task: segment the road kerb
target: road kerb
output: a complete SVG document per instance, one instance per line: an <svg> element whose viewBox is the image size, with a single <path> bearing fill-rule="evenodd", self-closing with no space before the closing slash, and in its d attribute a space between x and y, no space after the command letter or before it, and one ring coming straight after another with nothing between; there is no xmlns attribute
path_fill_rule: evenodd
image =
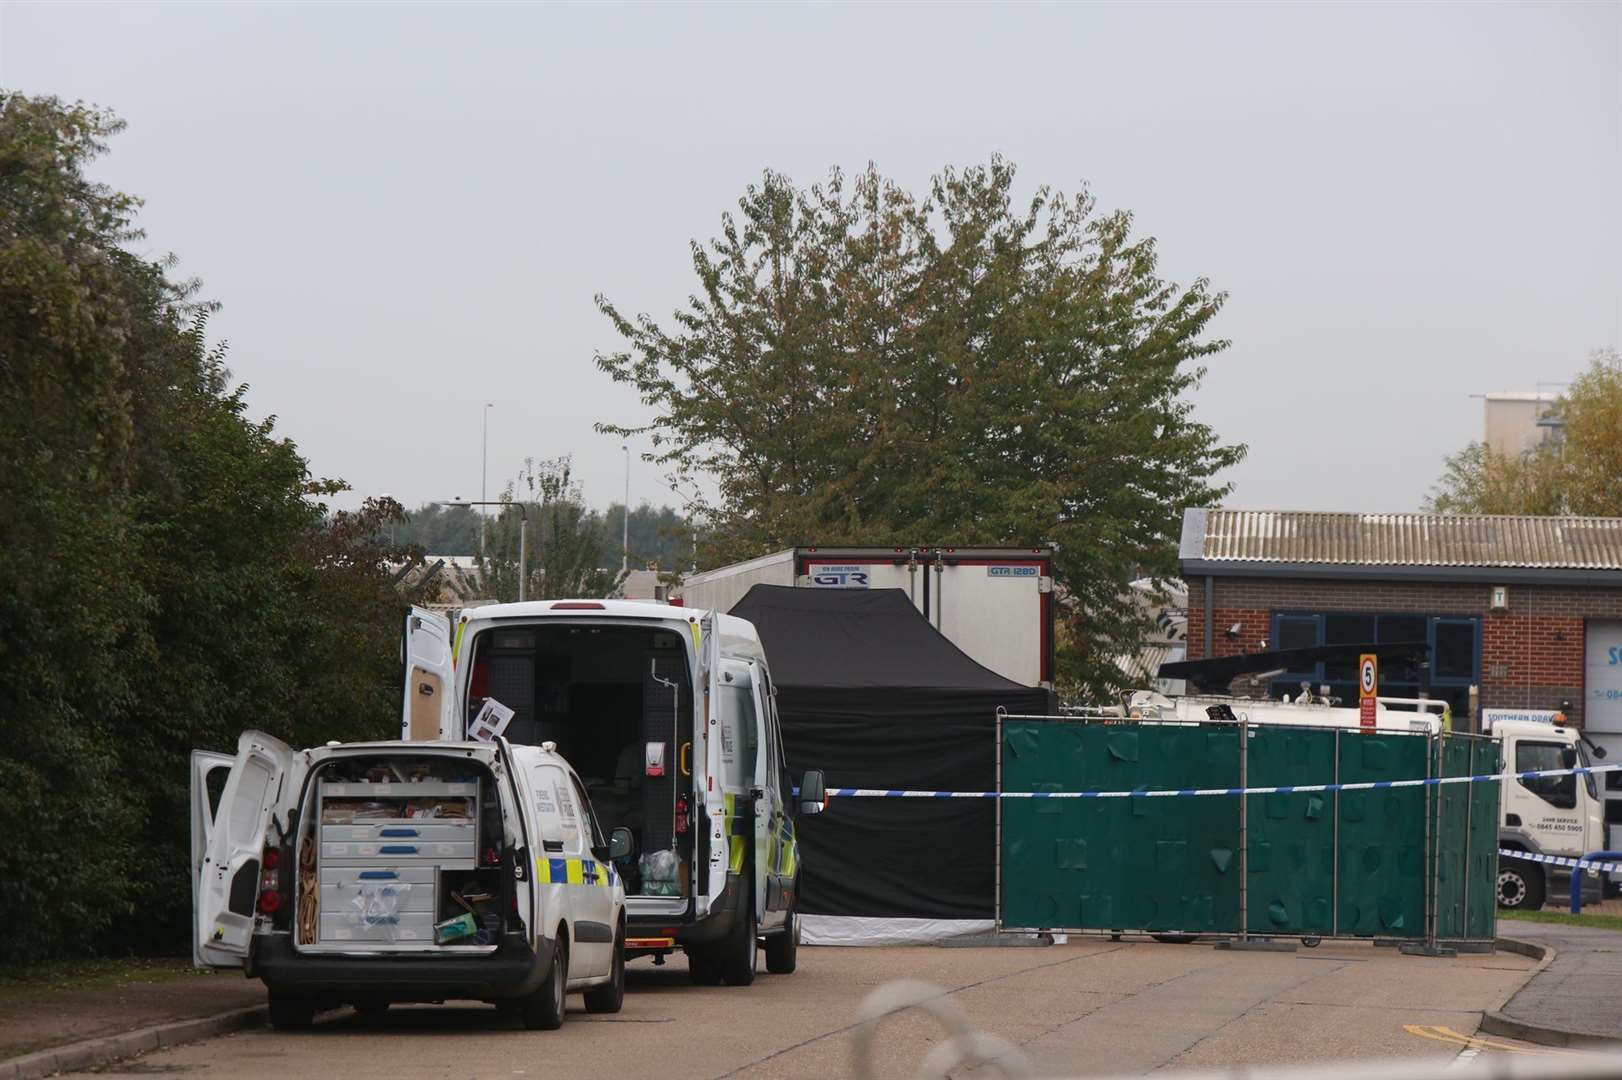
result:
<svg viewBox="0 0 1622 1080"><path fill-rule="evenodd" d="M1499 1011L1485 1011L1478 1033L1511 1038L1552 1047L1582 1049L1586 1048L1615 1050L1622 1046L1622 1042L1589 1033L1579 1032L1514 1019ZM1557 951L1549 945L1501 937L1494 942L1500 950L1538 959L1527 982L1547 968L1557 956Z"/></svg>
<svg viewBox="0 0 1622 1080"><path fill-rule="evenodd" d="M61 1046L0 1062L0 1080L33 1080L59 1072L89 1068L156 1049L214 1036L264 1022L268 1013L264 1005L233 1010L208 1017L183 1020Z"/></svg>

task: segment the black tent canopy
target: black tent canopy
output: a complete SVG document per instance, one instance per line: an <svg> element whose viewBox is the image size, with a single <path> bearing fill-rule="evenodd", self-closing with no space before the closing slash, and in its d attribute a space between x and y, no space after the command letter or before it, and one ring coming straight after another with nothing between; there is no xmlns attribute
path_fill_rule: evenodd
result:
<svg viewBox="0 0 1622 1080"><path fill-rule="evenodd" d="M775 682L787 764L796 776L809 767L822 769L830 787L985 791L995 788L996 713L1051 714L1051 692L1011 682L976 663L931 626L900 590L838 590L756 585L730 611L757 626ZM824 814L798 820L803 862L801 914L869 919L988 920L994 912L994 808L990 800L835 798Z"/></svg>

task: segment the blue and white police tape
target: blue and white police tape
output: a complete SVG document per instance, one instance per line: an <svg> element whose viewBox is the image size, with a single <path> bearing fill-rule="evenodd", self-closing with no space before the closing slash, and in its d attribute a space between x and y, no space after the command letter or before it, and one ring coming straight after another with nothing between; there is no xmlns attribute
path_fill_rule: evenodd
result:
<svg viewBox="0 0 1622 1080"><path fill-rule="evenodd" d="M1572 857L1554 856L1509 849L1499 849L1498 854L1502 857L1568 867L1581 867L1587 870L1598 872L1622 872L1622 863L1580 860Z"/></svg>
<svg viewBox="0 0 1622 1080"><path fill-rule="evenodd" d="M1046 799L1156 798L1342 792L1440 786L1454 784L1495 782L1511 779L1530 780L1549 777L1602 774L1622 770L1622 764L1464 776L1299 785L1186 789L1095 791L950 791L864 788L828 788L825 793L828 798Z"/></svg>

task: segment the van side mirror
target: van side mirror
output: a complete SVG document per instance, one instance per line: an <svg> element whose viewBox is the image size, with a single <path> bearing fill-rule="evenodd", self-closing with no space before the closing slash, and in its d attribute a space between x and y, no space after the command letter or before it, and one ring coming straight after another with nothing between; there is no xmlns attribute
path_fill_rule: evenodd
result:
<svg viewBox="0 0 1622 1080"><path fill-rule="evenodd" d="M800 783L799 808L801 814L812 815L820 813L826 808L826 792L824 776L821 770L810 769L805 772Z"/></svg>
<svg viewBox="0 0 1622 1080"><path fill-rule="evenodd" d="M610 861L628 858L633 854L635 845L633 836L630 830L624 827L616 827L612 832L610 837L609 852Z"/></svg>

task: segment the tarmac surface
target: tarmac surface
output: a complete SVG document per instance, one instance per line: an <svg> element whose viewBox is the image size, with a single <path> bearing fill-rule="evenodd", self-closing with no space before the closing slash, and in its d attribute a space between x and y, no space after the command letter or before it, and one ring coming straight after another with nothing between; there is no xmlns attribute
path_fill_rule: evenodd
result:
<svg viewBox="0 0 1622 1080"><path fill-rule="evenodd" d="M660 969L643 960L631 965L624 1011L616 1016L587 1015L575 995L565 1027L553 1033L515 1030L486 1005L396 1006L379 1028L367 1028L349 1010L335 1012L307 1033L252 1030L154 1052L98 1070L105 1076L275 1077L338 1074L352 1080L363 1078L611 1075L617 1080L645 1077L788 1077L852 1075L856 1007L868 993L895 978L920 979L940 987L977 1029L1010 1040L1030 1058L1038 1075L1061 1076L1399 1058L1445 1060L1484 1053L1549 1054L1575 1053L1474 1036L1482 1011L1500 1008L1525 983L1534 961L1508 953L1440 958L1411 957L1371 945L1330 943L1293 953L1224 952L1207 946L1074 938L1070 944L1045 948L803 948L798 973L788 976L759 975L752 988L692 986L679 956ZM943 1035L936 1021L915 1011L886 1019L877 1041L878 1076L910 1076Z"/></svg>
<svg viewBox="0 0 1622 1080"><path fill-rule="evenodd" d="M1530 981L1500 1012L1515 1021L1622 1041L1622 931L1505 919L1499 923L1499 933L1519 940L1552 947L1557 952L1553 962Z"/></svg>

